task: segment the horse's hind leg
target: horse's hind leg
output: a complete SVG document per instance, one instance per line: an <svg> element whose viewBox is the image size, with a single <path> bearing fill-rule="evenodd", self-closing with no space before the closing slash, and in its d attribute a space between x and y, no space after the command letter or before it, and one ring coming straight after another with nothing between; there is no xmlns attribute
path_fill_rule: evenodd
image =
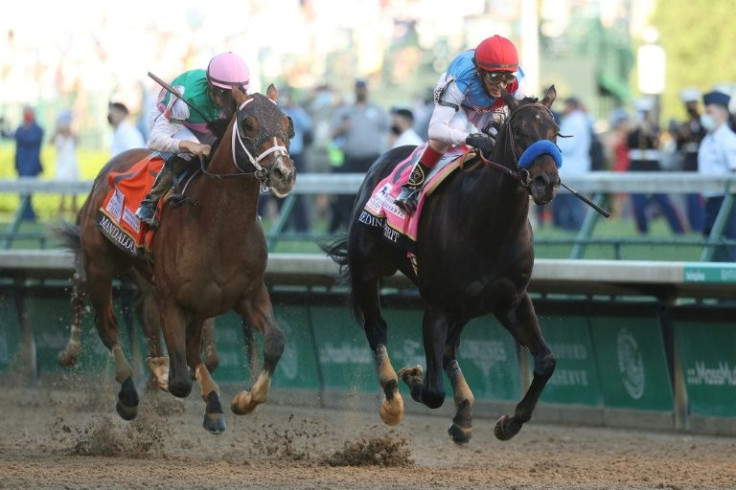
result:
<svg viewBox="0 0 736 490"><path fill-rule="evenodd" d="M187 336L186 340L187 348L187 362L200 386L202 397L206 404L205 412L203 422L203 427L212 434L218 434L223 432L226 427L225 419L220 400L219 393L219 388L212 378L209 370L206 365L202 362L201 357L203 330L203 320L195 320L190 323L187 329Z"/></svg>
<svg viewBox="0 0 736 490"><path fill-rule="evenodd" d="M118 328L113 309L111 290L112 286L112 276L89 267L87 274L89 287L88 292L90 300L95 310L95 322L101 341L114 354L115 366L115 378L121 385L116 408L119 415L126 420L131 420L136 417L139 400L132 377L133 371L118 342Z"/></svg>
<svg viewBox="0 0 736 490"><path fill-rule="evenodd" d="M494 432L497 438L501 440L508 440L519 432L523 424L529 421L538 400L548 380L554 372L556 362L554 356L543 339L536 314L528 294L525 294L519 305L496 315L498 319L510 332L520 344L528 349L534 358L534 372L532 382L524 397L516 407L514 415L510 417L505 415L497 421Z"/></svg>
<svg viewBox="0 0 736 490"><path fill-rule="evenodd" d="M258 404L266 402L273 373L284 349L285 342L284 337L275 320L269 295L265 285L261 285L260 289L254 296L243 301L235 308L237 313L241 315L249 325L256 328L263 336L263 354L264 360L262 369L251 388L250 392L243 390L231 399L231 409L235 414L242 415L252 412Z"/></svg>
<svg viewBox="0 0 736 490"><path fill-rule="evenodd" d="M444 385L441 368L443 364L445 344L446 346L448 320L447 313L430 305L425 312L423 323L423 336L425 355L427 366L426 376L422 376L421 367L411 368L405 368L399 371L399 376L411 388L411 395L414 400L424 404L430 408L438 408L443 404L445 396Z"/></svg>
<svg viewBox="0 0 736 490"><path fill-rule="evenodd" d="M137 282L140 288L138 302L136 306L136 314L144 335L148 353L145 362L150 374L148 388L158 387L161 391L168 391L169 363L169 358L163 355L163 351L161 343L161 318L159 305L153 287L142 278L138 277Z"/></svg>
<svg viewBox="0 0 736 490"><path fill-rule="evenodd" d="M390 361L387 351L387 324L380 311L379 288L379 282L377 278L363 275L358 267L354 267L352 271L352 293L357 309L363 317L363 327L371 349L374 353L378 372L380 386L384 393L384 399L381 405L379 414L384 423L388 425L398 425L404 418L404 404L398 389L398 377Z"/></svg>
<svg viewBox="0 0 736 490"><path fill-rule="evenodd" d="M460 340L460 335L465 324L460 323L453 326L447 340L444 353L443 366L453 389L456 414L452 424L447 431L455 443L460 444L466 444L470 441L472 434L472 406L474 401L474 397L467 383L456 359L456 353Z"/></svg>
<svg viewBox="0 0 736 490"><path fill-rule="evenodd" d="M72 322L71 326L70 337L64 350L59 352L57 359L58 363L64 367L71 367L75 365L81 353L82 346L81 342L82 328L81 323L84 310L86 297L84 280L82 271L76 270L72 279L71 308L72 306Z"/></svg>

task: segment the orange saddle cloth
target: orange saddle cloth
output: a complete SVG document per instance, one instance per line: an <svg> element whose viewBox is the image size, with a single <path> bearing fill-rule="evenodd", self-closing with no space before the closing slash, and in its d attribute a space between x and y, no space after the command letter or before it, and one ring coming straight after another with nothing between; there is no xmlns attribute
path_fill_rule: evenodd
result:
<svg viewBox="0 0 736 490"><path fill-rule="evenodd" d="M97 214L97 225L108 239L117 246L132 256L139 257L143 255L150 249L155 229L142 225L135 212L140 204L152 187L156 176L164 164L163 159L154 152L124 172L111 172L108 176L108 182L110 190ZM160 220L161 206L164 199L160 199L156 218Z"/></svg>

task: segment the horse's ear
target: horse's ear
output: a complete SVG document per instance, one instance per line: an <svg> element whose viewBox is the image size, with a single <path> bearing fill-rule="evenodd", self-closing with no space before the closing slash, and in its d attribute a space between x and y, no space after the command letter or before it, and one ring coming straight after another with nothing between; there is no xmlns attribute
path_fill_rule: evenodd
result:
<svg viewBox="0 0 736 490"><path fill-rule="evenodd" d="M273 83L268 86L266 93L267 97L273 102L276 103L278 98L278 91Z"/></svg>
<svg viewBox="0 0 736 490"><path fill-rule="evenodd" d="M235 100L236 106L239 106L252 97L248 95L238 86L233 86L232 91L231 90L234 102Z"/></svg>
<svg viewBox="0 0 736 490"><path fill-rule="evenodd" d="M501 91L501 93L502 97L506 103L509 108L510 111L512 111L519 105L519 101L512 95L507 91L505 89Z"/></svg>
<svg viewBox="0 0 736 490"><path fill-rule="evenodd" d="M549 108L551 108L552 105L556 98L557 94L556 90L554 85L551 85L547 90L544 97L541 102L543 104Z"/></svg>

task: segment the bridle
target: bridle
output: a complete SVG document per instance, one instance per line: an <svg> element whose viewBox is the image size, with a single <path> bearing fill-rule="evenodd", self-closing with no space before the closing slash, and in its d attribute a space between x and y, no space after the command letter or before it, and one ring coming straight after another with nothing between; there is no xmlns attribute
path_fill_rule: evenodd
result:
<svg viewBox="0 0 736 490"><path fill-rule="evenodd" d="M507 148L511 148L512 153L514 157L514 168L510 168L506 166L488 159L479 150L477 153L482 163L486 166L492 168L505 174L520 182L521 185L528 190L531 183L530 175L528 170L519 166L519 161L524 152L520 153L516 143L511 124L514 117L523 110L529 108L543 108L553 118L551 110L544 104L537 102L522 104L512 110L506 120L505 144Z"/></svg>
<svg viewBox="0 0 736 490"><path fill-rule="evenodd" d="M241 114L247 105L255 99L251 98L244 102L238 107L232 132L231 146L233 163L239 172L224 174L213 173L206 170L203 159L200 158L202 172L207 176L214 179L224 179L233 178L254 177L260 182L262 192L267 191L270 187L271 170L273 166L266 168L262 166L260 162L270 155L275 155L274 163L283 157L290 158L288 150L284 145L279 145L276 137L273 137L274 144L270 147L255 156L248 148L245 141L251 139L242 136L239 122L241 118ZM246 158L252 169L245 164L240 162L238 158L238 149L242 150Z"/></svg>

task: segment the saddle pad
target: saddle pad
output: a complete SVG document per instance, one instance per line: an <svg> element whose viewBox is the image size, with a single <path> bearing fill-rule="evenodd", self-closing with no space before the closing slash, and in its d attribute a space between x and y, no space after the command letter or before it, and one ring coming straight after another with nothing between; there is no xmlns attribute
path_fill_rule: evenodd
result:
<svg viewBox="0 0 736 490"><path fill-rule="evenodd" d="M391 173L377 184L360 215L358 221L368 226L382 229L384 238L388 241L409 252L413 252L417 234L418 226L425 200L448 176L463 164L469 152L468 147L461 145L450 148L427 177L427 181L421 192L416 210L412 215L408 215L400 208L394 202L402 187L408 180L413 166L419 158L428 142L418 146L411 155L397 165Z"/></svg>
<svg viewBox="0 0 736 490"><path fill-rule="evenodd" d="M149 249L153 239L154 229L142 226L135 212L140 204L152 187L156 176L165 163L156 153L149 155L124 172L111 172L107 177L110 190L97 214L97 225L108 239L117 246L132 256L139 257ZM160 199L156 218L160 218L161 206L165 199Z"/></svg>

